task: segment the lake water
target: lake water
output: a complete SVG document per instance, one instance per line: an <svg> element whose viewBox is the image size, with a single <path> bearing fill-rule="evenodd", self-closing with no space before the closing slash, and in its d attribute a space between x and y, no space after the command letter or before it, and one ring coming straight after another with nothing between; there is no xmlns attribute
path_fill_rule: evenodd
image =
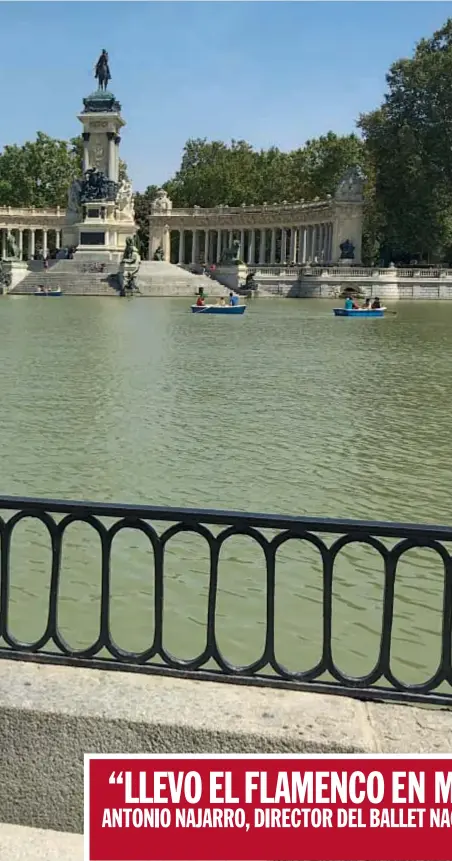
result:
<svg viewBox="0 0 452 861"><path fill-rule="evenodd" d="M36 302L34 297L10 297L0 302L0 424L2 489L5 494L236 509L280 513L450 523L452 360L452 303L399 303L385 320L333 319L331 302L257 299L242 318L202 317L188 313L187 300L132 300L64 298L59 302ZM442 571L432 551L410 552L400 566L397 586L394 668L406 681L427 677L438 661ZM375 662L381 614L381 563L373 551L357 546L345 549L336 566L334 609L335 658L344 671L363 673ZM229 659L244 664L260 652L264 635L265 571L259 550L244 538L234 538L222 553L220 569L219 643ZM307 669L319 656L321 623L321 585L319 560L313 551L290 543L279 556L277 572L278 657L292 669ZM203 649L209 559L201 539L186 535L171 542L165 569L165 645L180 657L190 657ZM152 639L152 558L145 538L130 531L114 540L112 628L117 641L124 648L144 649ZM99 547L90 528L70 526L63 564L60 625L71 644L82 645L95 639L98 623ZM49 542L44 529L28 522L16 529L12 554L12 633L29 640L43 631L49 571Z"/></svg>

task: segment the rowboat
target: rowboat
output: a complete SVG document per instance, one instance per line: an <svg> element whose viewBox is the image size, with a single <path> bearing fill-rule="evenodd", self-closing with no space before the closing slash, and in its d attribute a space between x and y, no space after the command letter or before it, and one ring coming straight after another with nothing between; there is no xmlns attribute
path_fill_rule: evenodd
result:
<svg viewBox="0 0 452 861"><path fill-rule="evenodd" d="M363 317L367 318L370 317L372 318L383 317L386 309L385 307L382 307L378 309L355 309L335 308L333 309L335 317L356 317L360 318Z"/></svg>
<svg viewBox="0 0 452 861"><path fill-rule="evenodd" d="M233 306L225 305L224 306L218 305L209 305L199 306L195 304L190 307L193 313L211 314L232 315L240 315L244 313L246 309L247 305L237 305Z"/></svg>
<svg viewBox="0 0 452 861"><path fill-rule="evenodd" d="M53 288L55 289L50 289L47 291L35 291L34 295L36 296L43 297L59 297L63 294L61 288Z"/></svg>

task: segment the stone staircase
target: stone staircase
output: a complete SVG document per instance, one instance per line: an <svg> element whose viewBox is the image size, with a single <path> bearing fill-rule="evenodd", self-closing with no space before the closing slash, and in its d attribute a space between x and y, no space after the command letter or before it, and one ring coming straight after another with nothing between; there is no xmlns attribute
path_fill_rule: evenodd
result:
<svg viewBox="0 0 452 861"><path fill-rule="evenodd" d="M10 290L10 294L32 294L41 286L50 289L60 287L64 295L118 296L118 285L114 277L118 271L118 264L105 264L104 273L88 272L89 264L71 260L58 260L52 262L47 272L42 267L42 263L38 268L33 265L23 279ZM218 297L227 293L226 288L202 274L193 274L175 265L158 261L142 261L137 280L139 292L136 296L149 297L194 297L201 286L208 297Z"/></svg>
<svg viewBox="0 0 452 861"><path fill-rule="evenodd" d="M198 292L199 288L203 287L208 297L216 297L227 294L225 288L208 277L201 274L194 274L176 265L160 261L142 261L137 281L141 296L157 296L166 297L177 296L192 297Z"/></svg>
<svg viewBox="0 0 452 861"><path fill-rule="evenodd" d="M10 294L16 295L21 294L32 294L41 286L51 289L59 287L67 295L117 296L118 292L113 276L118 272L118 264L106 264L104 272L100 273L87 271L88 264L71 260L54 261L46 272L41 266L37 272L35 266L14 288L10 290Z"/></svg>

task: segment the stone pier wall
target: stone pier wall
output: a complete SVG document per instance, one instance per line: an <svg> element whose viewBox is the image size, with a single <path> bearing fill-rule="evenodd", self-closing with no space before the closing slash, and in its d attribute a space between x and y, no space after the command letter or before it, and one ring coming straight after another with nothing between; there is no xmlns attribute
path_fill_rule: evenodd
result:
<svg viewBox="0 0 452 861"><path fill-rule="evenodd" d="M452 753L452 711L385 704L359 702L351 698L183 679L172 679L141 674L59 667L34 662L0 661L0 730L2 741L0 748L0 819L5 823L81 834L83 826L83 756L84 752L115 753L358 753Z"/></svg>

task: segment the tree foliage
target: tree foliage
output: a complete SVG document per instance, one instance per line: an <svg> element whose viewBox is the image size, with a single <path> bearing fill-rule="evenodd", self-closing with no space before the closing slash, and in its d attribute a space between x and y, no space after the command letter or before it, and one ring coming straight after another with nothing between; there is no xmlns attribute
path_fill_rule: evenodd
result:
<svg viewBox="0 0 452 861"><path fill-rule="evenodd" d="M39 131L35 141L27 142L22 146L12 145L6 146L0 156L0 205L36 207L66 206L68 187L78 172L78 161L76 149L71 142L54 139Z"/></svg>
<svg viewBox="0 0 452 861"><path fill-rule="evenodd" d="M330 132L325 136L307 142L305 146L292 152L285 153L274 147L267 150L256 151L247 141L232 141L229 145L220 141L208 141L204 139L189 140L185 145L180 168L175 175L165 186L175 206L188 207L195 206L212 207L221 204L230 206L300 200L332 193L345 170L352 165L363 163L363 144L356 134L342 137Z"/></svg>
<svg viewBox="0 0 452 861"><path fill-rule="evenodd" d="M388 91L380 109L360 117L358 125L363 132L369 160L373 165L375 180L375 222L382 248L388 258L426 257L433 259L447 254L452 245L452 200L450 192L452 185L452 20L448 20L444 26L429 39L424 39L417 45L412 58L400 60L393 64L387 76Z"/></svg>
<svg viewBox="0 0 452 861"><path fill-rule="evenodd" d="M68 190L73 180L81 175L83 158L83 142L81 136L72 139L68 142L52 138L39 131L35 141L30 141L21 146L8 144L0 155L0 205L16 207L66 207ZM127 176L127 168L124 162L120 161L120 179Z"/></svg>

